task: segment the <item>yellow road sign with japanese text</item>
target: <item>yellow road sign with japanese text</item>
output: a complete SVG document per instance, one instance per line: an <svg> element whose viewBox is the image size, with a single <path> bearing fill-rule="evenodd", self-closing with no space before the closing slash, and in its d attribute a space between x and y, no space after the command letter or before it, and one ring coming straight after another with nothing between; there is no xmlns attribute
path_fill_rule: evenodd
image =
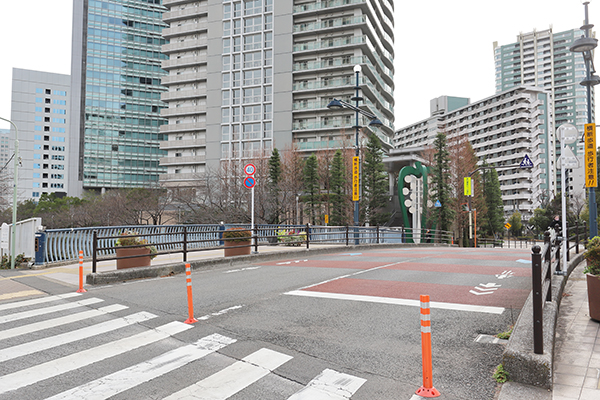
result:
<svg viewBox="0 0 600 400"><path fill-rule="evenodd" d="M358 201L359 199L359 190L360 186L359 181L359 170L360 172L359 157L354 156L356 157L353 157L352 168L352 201Z"/></svg>
<svg viewBox="0 0 600 400"><path fill-rule="evenodd" d="M597 187L597 170L596 147L596 127L594 123L590 124L585 124L584 138L585 146L585 162L585 177L586 187Z"/></svg>
<svg viewBox="0 0 600 400"><path fill-rule="evenodd" d="M472 178L470 177L465 177L464 180L464 195L467 196L472 196Z"/></svg>

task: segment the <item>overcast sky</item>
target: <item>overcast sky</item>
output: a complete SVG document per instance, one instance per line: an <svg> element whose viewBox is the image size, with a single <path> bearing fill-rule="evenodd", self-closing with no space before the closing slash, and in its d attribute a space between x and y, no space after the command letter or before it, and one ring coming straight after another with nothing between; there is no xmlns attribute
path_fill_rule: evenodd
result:
<svg viewBox="0 0 600 400"><path fill-rule="evenodd" d="M503 45L515 42L518 34L552 27L557 32L580 27L584 19L584 8L580 0L395 0L395 127L400 128L429 117L429 100L442 95L468 97L473 102L494 94L493 41ZM0 36L2 40L0 68L0 117L10 119L12 67L70 74L72 0L34 0L4 1L2 7L3 20L0 24ZM590 22L600 26L600 0L590 2ZM0 120L0 128L9 128L9 123Z"/></svg>

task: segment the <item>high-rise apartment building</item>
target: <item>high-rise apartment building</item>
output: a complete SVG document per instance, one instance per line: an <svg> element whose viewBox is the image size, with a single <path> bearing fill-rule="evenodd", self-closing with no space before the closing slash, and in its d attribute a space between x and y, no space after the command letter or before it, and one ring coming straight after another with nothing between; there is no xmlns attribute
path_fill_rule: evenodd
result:
<svg viewBox="0 0 600 400"><path fill-rule="evenodd" d="M544 199L549 200L553 190L552 181L555 171L550 157L551 147L549 125L552 117L551 108L550 93L541 88L518 86L471 104L468 99L444 96L431 101L431 117L397 130L394 137L394 148L414 148L432 145L438 132L445 132L450 142L466 140L470 143L481 165L484 161L497 170L504 207L505 217L509 217L514 211L519 211L525 221L532 217L535 208L540 207ZM533 164L533 168L520 168L526 154Z"/></svg>
<svg viewBox="0 0 600 400"><path fill-rule="evenodd" d="M360 75L361 107L377 115L384 124L377 132L383 142L390 146L393 133L393 0L277 0L163 0L163 5L168 8L163 20L170 26L162 31L169 43L162 46L169 59L163 61L163 68L170 73L162 81L170 90L161 97L169 106L161 113L169 122L160 129L167 137L160 147L168 153L160 162L167 170L160 180L170 187L194 185L203 173L219 167L220 162L231 161L237 165L255 157L268 156L274 147L282 150L291 147L308 152L354 146L355 124L354 112L327 109L327 105L334 97L354 103L356 79L353 70L355 65L361 65L362 71ZM358 125L366 127L369 122L361 119Z"/></svg>
<svg viewBox="0 0 600 400"><path fill-rule="evenodd" d="M70 75L59 74L13 68L11 111L11 121L18 127L19 159L12 162L19 162L18 172L17 195L19 201L31 200L38 201L42 194L56 193L61 196L70 193L67 164L77 161L77 151L69 146L71 133L68 116L70 97ZM14 153L15 130L11 128L11 138L6 142L10 147L10 155ZM4 137L1 145L5 146Z"/></svg>
<svg viewBox="0 0 600 400"><path fill-rule="evenodd" d="M574 53L569 51L569 47L573 41L585 33L578 29L555 33L551 29L540 31L536 31L517 35L517 42L500 46L494 42L494 51L496 78L496 93L521 85L536 86L544 89L551 93L553 116L549 126L554 152L553 157L560 157L560 138L555 137L557 128L566 123L576 126L580 133L583 133L584 124L587 123L587 101L586 88L579 84L586 76L585 64L581 53ZM576 155L583 155L583 143L576 143L571 145ZM558 191L561 191L561 185L560 168L558 168L555 185ZM592 105L594 102L594 96L592 91Z"/></svg>
<svg viewBox="0 0 600 400"><path fill-rule="evenodd" d="M159 128L165 121L159 112L164 106L160 97L167 89L161 85L161 80L165 74L160 63L168 57L161 52L161 48L166 42L162 35L163 28L167 26L161 19L165 9L161 4L161 0L75 0L73 18L72 68L72 102L70 111L71 125L74 132L70 145L79 149L79 162L71 164L73 183L86 190L100 190L116 188L151 187L158 183L159 176L165 169L159 165L159 159L164 152L160 147L160 142L163 138Z"/></svg>
<svg viewBox="0 0 600 400"><path fill-rule="evenodd" d="M9 160L12 154L9 149L10 131L9 129L0 129L0 168L7 168L6 164ZM5 170L3 169L2 173Z"/></svg>

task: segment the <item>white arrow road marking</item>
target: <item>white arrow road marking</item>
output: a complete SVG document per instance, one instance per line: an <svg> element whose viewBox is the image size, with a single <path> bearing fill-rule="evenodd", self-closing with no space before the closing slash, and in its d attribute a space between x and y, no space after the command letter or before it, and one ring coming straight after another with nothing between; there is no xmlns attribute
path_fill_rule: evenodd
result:
<svg viewBox="0 0 600 400"><path fill-rule="evenodd" d="M492 294L495 292L476 292L472 290L469 291L469 292L476 295L481 295Z"/></svg>
<svg viewBox="0 0 600 400"><path fill-rule="evenodd" d="M480 287L481 286L485 288L498 288L502 286L500 284L490 283L484 284L480 283Z"/></svg>
<svg viewBox="0 0 600 400"><path fill-rule="evenodd" d="M485 292L494 291L498 289L499 288L482 288L478 286L477 286L474 288L480 291Z"/></svg>
<svg viewBox="0 0 600 400"><path fill-rule="evenodd" d="M513 274L512 270L506 270L501 273L503 274L496 274L495 276L499 279L503 279L513 277L514 273Z"/></svg>
<svg viewBox="0 0 600 400"><path fill-rule="evenodd" d="M498 289L501 285L493 283L492 284L491 282L486 284L480 283L480 285L475 287L474 289L479 290L479 292L473 291L475 290L470 290L469 292L476 295L480 295L491 294Z"/></svg>

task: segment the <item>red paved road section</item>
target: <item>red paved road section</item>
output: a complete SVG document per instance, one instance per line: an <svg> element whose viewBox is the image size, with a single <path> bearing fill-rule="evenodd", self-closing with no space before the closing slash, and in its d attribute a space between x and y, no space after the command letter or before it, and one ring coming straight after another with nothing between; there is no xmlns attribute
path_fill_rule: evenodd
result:
<svg viewBox="0 0 600 400"><path fill-rule="evenodd" d="M510 268L506 268L494 266L472 265L442 264L411 262L407 262L405 263L400 263L384 268L387 269L400 270L421 271L434 272L455 273L493 275L500 274L506 270L511 270L516 277L526 277L531 276L531 272L529 268L520 268L514 267Z"/></svg>
<svg viewBox="0 0 600 400"><path fill-rule="evenodd" d="M450 285L392 281L370 280L350 278L344 278L305 289L307 291L347 294L418 300L421 294L428 293L432 302L440 302L511 308L520 308L529 294L529 290L504 289L500 288L491 294L481 295L474 295L469 292L473 287Z"/></svg>

